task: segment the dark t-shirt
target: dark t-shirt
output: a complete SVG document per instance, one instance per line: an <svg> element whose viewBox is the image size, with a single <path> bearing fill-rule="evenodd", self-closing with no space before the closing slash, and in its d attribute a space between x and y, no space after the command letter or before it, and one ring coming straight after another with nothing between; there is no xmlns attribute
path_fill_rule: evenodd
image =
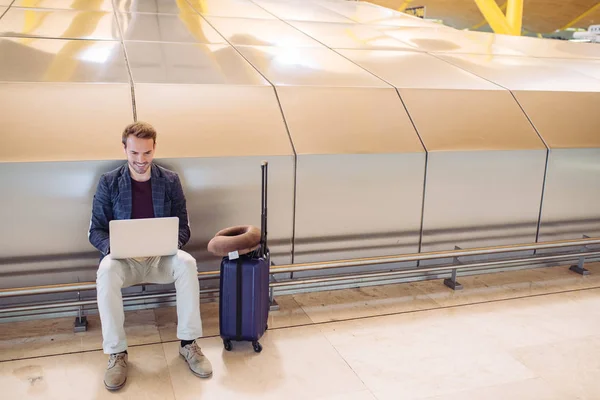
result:
<svg viewBox="0 0 600 400"><path fill-rule="evenodd" d="M151 180L143 182L139 182L132 179L131 181L132 187L132 212L131 219L149 218L153 218L154 216L151 185Z"/></svg>

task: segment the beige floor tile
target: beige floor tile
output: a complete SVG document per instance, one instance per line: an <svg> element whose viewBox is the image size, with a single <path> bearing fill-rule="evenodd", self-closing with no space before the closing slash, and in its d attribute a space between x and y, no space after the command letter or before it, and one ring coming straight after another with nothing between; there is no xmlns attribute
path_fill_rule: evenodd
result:
<svg viewBox="0 0 600 400"><path fill-rule="evenodd" d="M131 348L129 352L129 371L127 383L120 391L112 393L106 390L103 383L104 372L107 364L107 357L100 352L90 352L0 363L0 385L3 399L20 399L37 398L46 400L121 399L147 399L166 400L174 398L162 345L151 345Z"/></svg>
<svg viewBox="0 0 600 400"><path fill-rule="evenodd" d="M160 336L153 310L138 310L125 313L125 320L124 327L127 340L129 346L160 343ZM88 331L82 337L82 350L95 350L102 349L102 335L100 317L96 314L88 317L89 324Z"/></svg>
<svg viewBox="0 0 600 400"><path fill-rule="evenodd" d="M600 271L599 264L595 263L586 266L592 273L586 276L580 275L569 270L569 266L565 266L546 268L541 268L525 271L519 271L519 275L515 275L515 278L522 278L502 283L506 286L514 289L522 295L533 295L554 293L579 289L600 287Z"/></svg>
<svg viewBox="0 0 600 400"><path fill-rule="evenodd" d="M177 315L176 306L171 307L166 307L158 308L154 310L160 336L162 342L173 341L177 341ZM219 307L218 302L211 302L207 303L201 303L201 317L203 329L203 337L213 336L219 334L219 321L218 317L219 311Z"/></svg>
<svg viewBox="0 0 600 400"><path fill-rule="evenodd" d="M564 393L572 398L576 397L583 400L595 400L600 398L600 340L600 336L596 335L572 340L568 340L554 343L550 345L538 345L514 350L513 354L522 363L546 381L555 390Z"/></svg>
<svg viewBox="0 0 600 400"><path fill-rule="evenodd" d="M469 276L459 276L457 280L463 285L463 290L455 291L445 286L442 279L417 283L417 287L427 294L441 306L453 306L526 297L534 295L548 294L581 289L600 287L600 268L597 263L586 266L591 271L598 271L585 277L569 271L568 266L532 269L516 271L509 271Z"/></svg>
<svg viewBox="0 0 600 400"><path fill-rule="evenodd" d="M349 393L345 393L331 396L318 397L313 400L377 400L375 396L369 391L365 390L366 391L361 391Z"/></svg>
<svg viewBox="0 0 600 400"><path fill-rule="evenodd" d="M442 280L436 280L421 282L417 284L419 289L433 299L437 305L444 307L456 306L491 301L511 299L519 296L516 290L501 284L488 283L490 277L482 275L468 276L460 277L456 280L463 285L463 289L455 291L444 285Z"/></svg>
<svg viewBox="0 0 600 400"><path fill-rule="evenodd" d="M206 400L253 399L312 399L367 390L361 382L323 335L317 327L299 327L288 329L269 330L260 341L263 346L262 353L255 353L249 343L233 342L233 352L224 351L221 338L207 338L200 341L201 347L213 365L214 373L210 379L200 379L192 375L183 359L177 355L178 343L165 343L164 346L176 398L180 400L201 398Z"/></svg>
<svg viewBox="0 0 600 400"><path fill-rule="evenodd" d="M433 346L437 348L453 347L453 342L460 338L458 342L463 343L468 342L473 345L489 338L483 336L478 332L473 332L471 325L472 321L471 312L463 308L448 308L415 312L411 313L352 320L321 325L318 326L334 346L352 346L359 342L365 342L361 347L380 342L387 342L391 345L405 347L409 350L416 349L415 343L426 342L428 346Z"/></svg>
<svg viewBox="0 0 600 400"><path fill-rule="evenodd" d="M398 315L371 318L325 325L319 327L378 399L416 399L453 394L460 391L472 391L476 394L486 393L484 388L493 386L513 388L524 393L535 393L536 387L520 387L517 382L537 378L537 372L515 359L511 350L525 346L539 346L540 352L551 350L547 347L557 341L576 341L600 331L600 293L600 289L591 289L490 303L486 303ZM574 393L566 391L563 398L567 399ZM547 395L540 391L540 399ZM595 394L593 386L588 391Z"/></svg>
<svg viewBox="0 0 600 400"><path fill-rule="evenodd" d="M487 386L503 384L536 377L534 373L516 361L507 353L495 350L492 346L471 348L465 347L452 348L452 343L448 343L448 349L425 350L426 346L420 346L421 353L394 348L390 343L380 343L379 346L364 346L360 351L350 348L337 348L363 381L378 399L418 399L434 395L449 394L466 389L470 390Z"/></svg>
<svg viewBox="0 0 600 400"><path fill-rule="evenodd" d="M568 339L574 339L595 334L600 331L600 315L597 310L600 303L600 289L592 289L575 292L570 292L523 298L501 303L469 307L476 310L470 318L475 330L484 334L494 336L499 344L508 349L517 347L546 344Z"/></svg>
<svg viewBox="0 0 600 400"><path fill-rule="evenodd" d="M416 313L381 317L325 325L320 327L329 340L378 399L417 399L438 395L445 395L460 391L513 382L534 378L534 374L498 345L496 338L476 331L467 308L425 311Z"/></svg>
<svg viewBox="0 0 600 400"><path fill-rule="evenodd" d="M312 321L297 302L292 295L287 295L283 296L276 296L275 298L281 309L269 313L269 320L268 324L270 328L280 328L311 324Z"/></svg>
<svg viewBox="0 0 600 400"><path fill-rule="evenodd" d="M512 299L504 301L479 303L459 307L428 311L425 315L430 316L439 315L442 322L447 314L466 334L480 338L486 338L497 346L507 349L537 344L552 343L557 341L591 335L600 331L600 318L590 317L597 314L598 305L600 301L600 289L586 289L577 291ZM421 312L410 318L405 316L401 321L419 320ZM453 329L456 324L452 323L444 330Z"/></svg>
<svg viewBox="0 0 600 400"><path fill-rule="evenodd" d="M467 318L466 324L473 333L491 338L496 346L507 349L539 343L550 343L564 338L564 330L552 325L552 319L548 319L539 315L540 311L538 307L533 307L520 299L516 299L505 302L466 306L473 311Z"/></svg>
<svg viewBox="0 0 600 400"><path fill-rule="evenodd" d="M577 400L576 396L566 394L558 391L551 387L547 382L540 378L535 378L522 381L510 383L467 391L458 392L448 395L438 396L426 398L425 400L504 400L510 399L527 400Z"/></svg>
<svg viewBox="0 0 600 400"><path fill-rule="evenodd" d="M369 316L406 312L437 307L436 303L420 290L415 283L400 284L318 292L299 294L293 297L313 322L318 323L332 321L338 321Z"/></svg>
<svg viewBox="0 0 600 400"><path fill-rule="evenodd" d="M85 350L97 350L102 348L102 337L100 320L98 315L89 315L88 331L79 333L73 331L74 318L70 317L53 319L47 319L0 324L0 361L78 352ZM129 345L135 345L155 343L161 342L155 322L153 310L140 310L125 313L125 329Z"/></svg>
<svg viewBox="0 0 600 400"><path fill-rule="evenodd" d="M600 262L596 262L592 263L586 263L585 268L589 270L591 274L592 275L588 275L588 277L595 277L595 279L600 279Z"/></svg>
<svg viewBox="0 0 600 400"><path fill-rule="evenodd" d="M49 319L8 323L0 324L0 361L10 360L28 357L34 357L80 351L82 338L84 334L73 332L73 318L58 318L56 319Z"/></svg>
<svg viewBox="0 0 600 400"><path fill-rule="evenodd" d="M276 299L280 307L279 310L269 312L269 317L268 324L270 328L276 328L287 327L310 324L312 322L297 303L291 295L279 296ZM155 310L157 324L162 342L173 341L177 341L177 320L176 307L164 307ZM219 335L219 302L211 302L209 303L201 303L201 315L203 327L203 337L215 336Z"/></svg>

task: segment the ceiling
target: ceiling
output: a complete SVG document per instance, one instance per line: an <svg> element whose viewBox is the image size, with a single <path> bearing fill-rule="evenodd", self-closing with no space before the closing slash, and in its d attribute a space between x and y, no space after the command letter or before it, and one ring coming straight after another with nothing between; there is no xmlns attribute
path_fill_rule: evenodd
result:
<svg viewBox="0 0 600 400"><path fill-rule="evenodd" d="M591 25L600 23L600 0L524 0L523 19L523 29L530 33L549 33L570 27L587 29ZM474 0L366 0L370 2L396 10L402 11L407 7L426 6L426 18L443 20L444 24L460 29L485 30L490 30ZM506 10L506 0L495 0L505 13Z"/></svg>

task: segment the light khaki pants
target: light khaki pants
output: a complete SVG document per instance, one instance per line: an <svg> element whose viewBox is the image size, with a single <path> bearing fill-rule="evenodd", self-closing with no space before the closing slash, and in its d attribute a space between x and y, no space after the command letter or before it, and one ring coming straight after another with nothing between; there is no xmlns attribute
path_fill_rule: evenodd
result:
<svg viewBox="0 0 600 400"><path fill-rule="evenodd" d="M109 254L102 259L97 274L97 298L102 327L103 343L103 350L106 355L125 351L128 347L124 329L124 313L121 289L129 286L144 283L168 284L175 282L178 324L177 329L177 337L181 340L193 340L202 336L202 327L199 304L199 286L196 263L195 259L189 254L181 250L174 256L137 259L115 260Z"/></svg>

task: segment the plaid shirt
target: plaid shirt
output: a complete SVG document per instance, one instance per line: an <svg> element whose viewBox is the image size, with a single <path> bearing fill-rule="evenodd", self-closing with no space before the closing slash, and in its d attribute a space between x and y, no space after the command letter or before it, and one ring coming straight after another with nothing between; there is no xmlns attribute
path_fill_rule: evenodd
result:
<svg viewBox="0 0 600 400"><path fill-rule="evenodd" d="M124 165L101 176L93 199L92 216L88 235L90 243L101 252L103 258L110 252L109 229L109 222L114 219L118 220L131 218L132 206L132 199L131 178L128 165ZM175 216L179 218L179 248L183 247L190 239L190 231L186 206L186 200L179 177L175 172L168 170L153 163L151 167L152 197L155 218Z"/></svg>

